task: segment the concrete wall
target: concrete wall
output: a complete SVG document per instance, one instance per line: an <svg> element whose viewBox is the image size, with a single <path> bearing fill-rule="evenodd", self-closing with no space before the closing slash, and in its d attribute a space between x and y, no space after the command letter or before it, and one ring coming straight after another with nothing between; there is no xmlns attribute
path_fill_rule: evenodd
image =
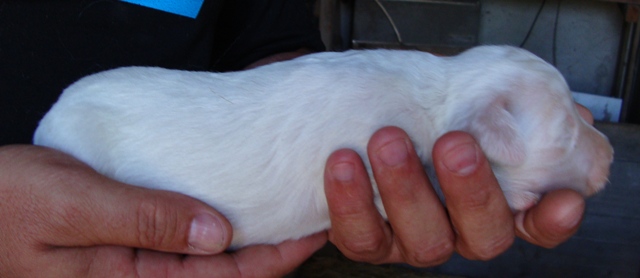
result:
<svg viewBox="0 0 640 278"><path fill-rule="evenodd" d="M547 0L525 43L525 38L534 21L542 0L482 0L481 21L479 40L480 44L506 44L522 46L555 65L564 75L573 91L610 96L613 90L624 17L618 4L598 1L570 0Z"/></svg>

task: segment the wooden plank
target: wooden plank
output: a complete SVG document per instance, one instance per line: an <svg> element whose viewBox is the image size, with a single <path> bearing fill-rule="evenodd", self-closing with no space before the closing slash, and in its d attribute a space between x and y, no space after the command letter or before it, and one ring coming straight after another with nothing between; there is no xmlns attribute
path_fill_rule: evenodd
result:
<svg viewBox="0 0 640 278"><path fill-rule="evenodd" d="M554 249L547 249L531 245L518 239L511 248L497 258L486 262L470 261L455 254L447 263L434 268L420 269L403 266L383 267L383 271L377 266L351 262L339 254L335 247L329 245L301 267L296 277L322 277L318 269L329 269L332 277L431 277L435 274L469 277L640 277L640 126L632 125L599 123L595 126L608 136L615 150L615 159L611 170L610 183L605 190L587 201L587 208L582 226L575 236Z"/></svg>

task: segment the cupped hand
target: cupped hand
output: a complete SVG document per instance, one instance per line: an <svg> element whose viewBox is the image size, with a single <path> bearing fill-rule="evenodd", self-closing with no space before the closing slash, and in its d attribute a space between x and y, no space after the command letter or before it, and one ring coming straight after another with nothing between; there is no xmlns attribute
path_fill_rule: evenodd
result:
<svg viewBox="0 0 640 278"><path fill-rule="evenodd" d="M566 189L549 192L533 207L514 216L510 209L486 158L474 138L465 132L450 132L438 139L433 148L434 167L447 203L446 209L440 202L429 181L407 134L401 129L394 127L386 127L375 133L369 141L368 154L374 175L388 218L387 223L377 211L373 201L373 190L361 158L352 150L344 149L334 152L327 161L325 172L325 186L332 224L328 237L344 255L354 260L373 263L406 263L420 267L434 266L446 262L454 251L466 258L476 260L486 260L496 257L511 246L516 235L531 243L548 248L554 247L570 238L579 228L585 208L585 200L579 193ZM592 124L594 119L586 108L578 106L579 114Z"/></svg>
<svg viewBox="0 0 640 278"><path fill-rule="evenodd" d="M0 149L0 218L3 222L0 228L0 277L94 277L200 277L281 276L291 271L327 241L324 233L296 241L290 241L274 246L255 246L224 254L232 236L232 230L228 221L214 209L199 201L177 193L139 188L116 182L100 175L84 164L60 152L33 146L7 146Z"/></svg>

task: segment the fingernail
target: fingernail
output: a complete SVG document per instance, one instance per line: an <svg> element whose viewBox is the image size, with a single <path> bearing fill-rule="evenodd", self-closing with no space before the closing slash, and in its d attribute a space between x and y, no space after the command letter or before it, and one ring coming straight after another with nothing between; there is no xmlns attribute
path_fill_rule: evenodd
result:
<svg viewBox="0 0 640 278"><path fill-rule="evenodd" d="M398 139L389 143L388 143L382 147L378 150L378 156L386 165L391 166L395 166L403 163L407 160L408 154L407 145L404 139Z"/></svg>
<svg viewBox="0 0 640 278"><path fill-rule="evenodd" d="M466 176L472 173L476 170L478 162L478 151L476 145L472 143L468 143L466 144L462 144L458 146L447 152L442 163L448 170L457 174L461 176Z"/></svg>
<svg viewBox="0 0 640 278"><path fill-rule="evenodd" d="M572 229L578 225L582 219L584 211L584 203L577 203L558 212L559 225L563 228L568 229Z"/></svg>
<svg viewBox="0 0 640 278"><path fill-rule="evenodd" d="M516 214L514 221L517 230L518 230L525 236L529 238L533 238L531 236L524 227L524 224L525 212L520 212Z"/></svg>
<svg viewBox="0 0 640 278"><path fill-rule="evenodd" d="M339 181L344 182L348 182L353 180L354 174L354 165L351 163L345 162L340 163L336 164L331 168L331 172L334 178Z"/></svg>
<svg viewBox="0 0 640 278"><path fill-rule="evenodd" d="M190 246L195 249L207 253L217 253L222 251L225 240L226 234L223 228L223 226L217 218L209 214L199 214L192 221L190 229L188 241Z"/></svg>

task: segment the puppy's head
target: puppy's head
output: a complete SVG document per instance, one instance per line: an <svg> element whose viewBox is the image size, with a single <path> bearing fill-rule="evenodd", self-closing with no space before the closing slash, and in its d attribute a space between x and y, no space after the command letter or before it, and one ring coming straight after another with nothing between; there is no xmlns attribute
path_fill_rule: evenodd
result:
<svg viewBox="0 0 640 278"><path fill-rule="evenodd" d="M468 100L457 106L451 116L453 128L470 132L478 141L491 163L511 208L515 210L523 210L535 204L540 196L547 191L562 188L570 188L588 197L605 187L613 157L613 150L606 137L584 120L578 113L565 80L555 68L534 55L521 49L498 47L487 47L461 55L477 68L469 67L456 78L467 78L464 86L458 86L457 90L465 91Z"/></svg>
<svg viewBox="0 0 640 278"><path fill-rule="evenodd" d="M613 149L606 137L583 119L579 115L574 106L549 105L549 111L538 121L523 129L528 129L524 144L525 153L524 158L520 163L513 164L498 157L493 156L492 161L499 180L511 207L515 210L524 210L535 204L539 197L544 193L555 189L566 188L572 189L587 197L603 189L608 181L609 169L613 159Z"/></svg>

